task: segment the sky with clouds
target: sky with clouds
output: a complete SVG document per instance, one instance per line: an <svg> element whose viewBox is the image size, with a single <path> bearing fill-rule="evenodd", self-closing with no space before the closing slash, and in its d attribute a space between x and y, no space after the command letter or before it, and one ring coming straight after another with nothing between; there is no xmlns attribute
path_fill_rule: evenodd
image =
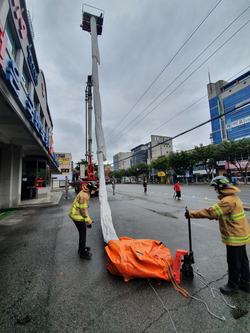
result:
<svg viewBox="0 0 250 333"><path fill-rule="evenodd" d="M249 0L118 0L88 0L87 4L104 10L104 21L102 34L98 39L101 61L98 67L100 90L102 105L102 120L106 145L108 162L113 162L113 156L120 152L127 152L138 145L150 142L150 135L160 135L174 137L210 119L207 94L208 70L213 83L219 80L230 81L250 69L249 55L250 51L249 31L250 5ZM97 14L93 9L84 6L81 0L25 0L31 15L35 37L34 42L39 66L45 74L49 107L53 121L54 147L55 152L71 152L74 163L85 157L85 93L87 77L92 72L91 37L89 33L81 29L82 17L82 9ZM206 145L210 143L211 126L209 123L173 140L173 150L189 150L200 144ZM93 155L96 163L96 149L93 118Z"/></svg>

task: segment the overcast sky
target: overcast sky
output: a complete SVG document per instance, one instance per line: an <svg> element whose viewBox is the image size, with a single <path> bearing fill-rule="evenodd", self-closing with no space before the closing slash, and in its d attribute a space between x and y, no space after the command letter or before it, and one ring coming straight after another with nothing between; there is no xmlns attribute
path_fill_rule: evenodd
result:
<svg viewBox="0 0 250 333"><path fill-rule="evenodd" d="M119 152L127 152L138 145L150 142L150 135L160 135L173 137L210 119L207 94L208 72L210 70L211 82L222 80L230 81L250 69L249 55L250 51L249 31L250 5L249 0L177 0L88 0L87 4L104 10L103 34L98 39L101 61L99 68L99 77L103 116L102 120L106 141L107 161L113 162L113 156ZM34 42L40 69L45 73L48 101L54 127L54 152L71 152L74 163L85 157L85 92L87 76L91 74L92 66L90 34L79 27L82 22L82 0L26 0L32 19L35 36ZM200 144L206 145L210 143L211 124L208 124L173 140L173 151L191 149ZM97 161L93 119L93 143L94 161ZM89 8L83 7L89 12Z"/></svg>

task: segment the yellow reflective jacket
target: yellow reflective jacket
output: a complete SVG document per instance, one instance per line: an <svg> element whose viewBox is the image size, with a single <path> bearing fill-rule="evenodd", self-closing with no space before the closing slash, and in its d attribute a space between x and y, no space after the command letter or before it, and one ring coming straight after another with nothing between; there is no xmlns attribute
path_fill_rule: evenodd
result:
<svg viewBox="0 0 250 333"><path fill-rule="evenodd" d="M211 220L214 219L219 220L219 227L220 229L222 242L227 245L234 246L239 246L244 245L250 242L250 229L242 203L239 197L234 194L241 191L236 187L231 185L224 189L220 190L222 194L219 195L220 202L214 205L207 209L203 209L196 211L190 211L189 214L190 218L207 218Z"/></svg>
<svg viewBox="0 0 250 333"><path fill-rule="evenodd" d="M90 193L87 187L84 184L83 189L83 190L79 192L72 205L70 209L68 214L71 219L78 222L84 222L87 224L85 225L90 225L92 222L88 214L88 210L87 210L89 203Z"/></svg>

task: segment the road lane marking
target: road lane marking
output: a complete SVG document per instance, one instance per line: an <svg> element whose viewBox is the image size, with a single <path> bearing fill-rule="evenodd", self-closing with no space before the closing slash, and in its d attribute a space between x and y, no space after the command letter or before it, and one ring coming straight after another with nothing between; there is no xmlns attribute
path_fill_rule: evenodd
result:
<svg viewBox="0 0 250 333"><path fill-rule="evenodd" d="M157 194L153 192L149 193L147 191L147 195L155 196L164 197L167 195L171 195L172 197L172 194L171 193L161 194ZM198 202L207 203L213 204L217 202L219 200L215 200L211 202L212 201L207 201L197 200ZM196 198L195 196L191 196L191 197L186 196L186 198L200 199L198 197ZM250 211L250 207L243 206L244 209L248 211ZM131 191L133 193L139 194L143 195L142 194L141 192ZM209 199L206 197L203 199L208 200L212 200L214 199ZM185 195L181 196L184 197L184 196Z"/></svg>

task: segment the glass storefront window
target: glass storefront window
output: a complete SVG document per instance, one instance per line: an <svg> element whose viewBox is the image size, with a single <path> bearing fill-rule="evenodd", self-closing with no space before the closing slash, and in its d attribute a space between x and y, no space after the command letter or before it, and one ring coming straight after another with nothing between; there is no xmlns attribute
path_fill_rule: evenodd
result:
<svg viewBox="0 0 250 333"><path fill-rule="evenodd" d="M26 174L30 176L31 177L36 177L36 161L27 161L26 164Z"/></svg>
<svg viewBox="0 0 250 333"><path fill-rule="evenodd" d="M37 168L37 182L36 186L39 187L46 187L47 183L46 174L46 162L38 161Z"/></svg>
<svg viewBox="0 0 250 333"><path fill-rule="evenodd" d="M46 162L44 162L38 161L37 177L38 178L40 178L45 179L46 177Z"/></svg>

